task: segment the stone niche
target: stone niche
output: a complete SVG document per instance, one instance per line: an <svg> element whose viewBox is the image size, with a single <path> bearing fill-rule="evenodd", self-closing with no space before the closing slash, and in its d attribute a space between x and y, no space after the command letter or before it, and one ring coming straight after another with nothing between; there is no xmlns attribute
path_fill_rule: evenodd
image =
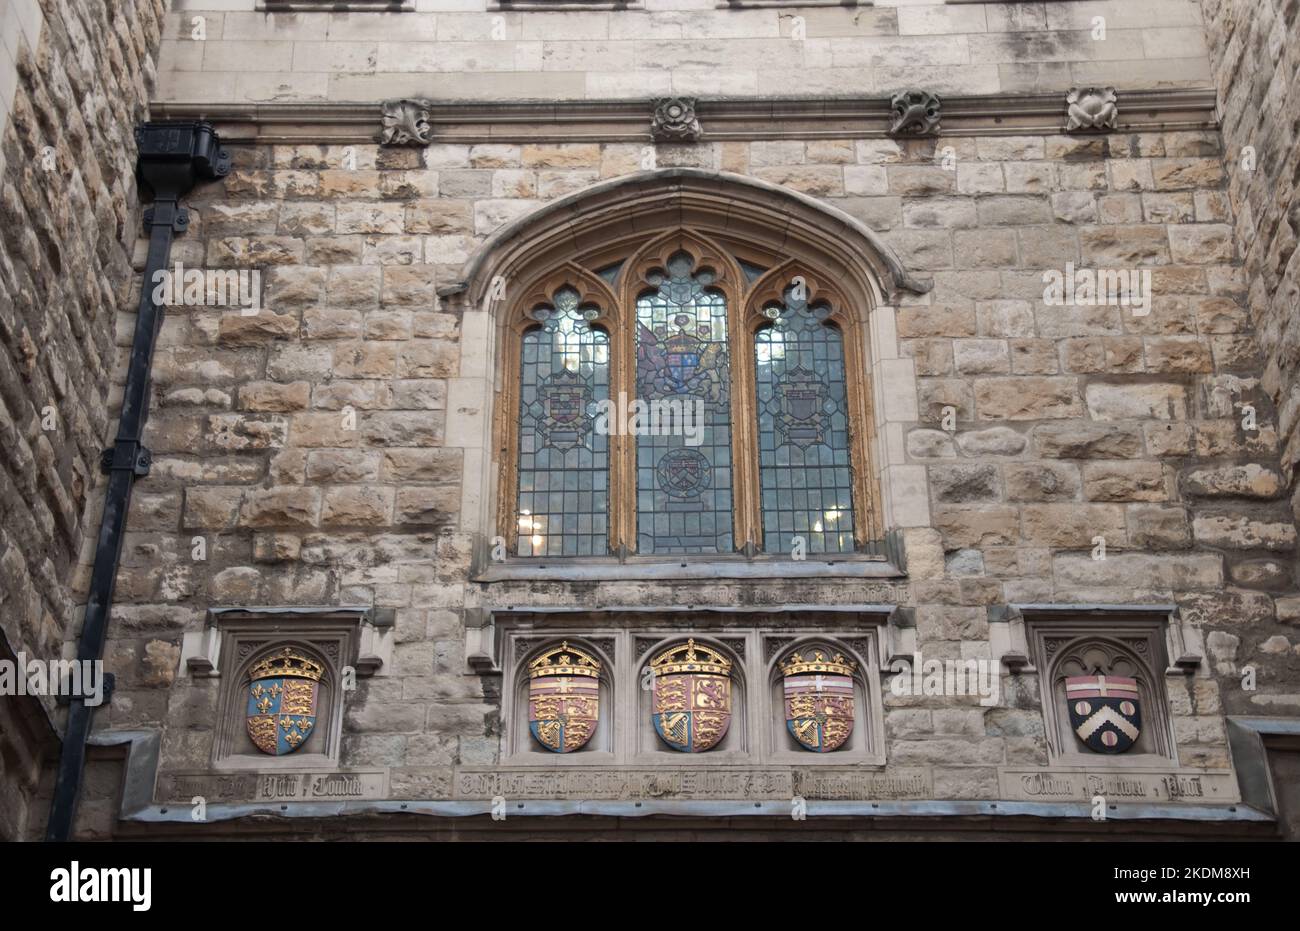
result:
<svg viewBox="0 0 1300 931"><path fill-rule="evenodd" d="M889 618L886 612L810 611L785 613L666 612L545 614L497 613L492 626L503 679L500 766L523 769L678 768L869 765L884 766L883 713L880 696L881 630ZM561 753L547 748L531 730L530 684L536 672L573 671L574 666L556 666L558 650L567 645L563 660L584 656L599 666L598 686L586 685L586 695L598 694L598 721L588 740ZM725 734L700 752L682 752L655 728L655 688L664 686L664 671L692 676L692 669L729 680L729 720ZM819 655L848 674L832 677L813 672L806 677L808 690L819 690L822 679L837 683L841 710L851 695L853 725L848 737L827 753L804 749L787 724L782 663L797 652L809 664ZM810 707L810 716L824 716L825 707ZM819 723L810 719L804 726L815 729Z"/></svg>
<svg viewBox="0 0 1300 931"><path fill-rule="evenodd" d="M270 773L286 770L337 771L342 739L345 693L356 686L357 679L383 673L391 647L391 627L364 608L212 609L205 630L186 635L181 661L182 669L195 679L212 678L219 680L210 762L214 771L247 770ZM249 716L263 718L267 736L259 747ZM287 714L279 700L289 698L291 688L305 697Z"/></svg>

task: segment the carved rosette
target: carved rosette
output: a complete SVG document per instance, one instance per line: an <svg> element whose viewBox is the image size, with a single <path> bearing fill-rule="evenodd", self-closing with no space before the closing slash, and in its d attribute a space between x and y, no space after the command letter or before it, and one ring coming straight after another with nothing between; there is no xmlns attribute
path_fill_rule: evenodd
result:
<svg viewBox="0 0 1300 931"><path fill-rule="evenodd" d="M696 114L697 99L692 97L670 97L656 100L651 125L652 136L656 141L671 142L698 142L702 135L702 129Z"/></svg>
<svg viewBox="0 0 1300 931"><path fill-rule="evenodd" d="M432 126L430 120L431 104L427 101L404 99L384 102L382 106L382 129L380 139L381 144L387 146L426 146L432 141Z"/></svg>
<svg viewBox="0 0 1300 931"><path fill-rule="evenodd" d="M896 94L891 98L890 105L893 118L887 134L892 137L921 137L937 135L940 129L941 113L941 100L935 93L917 89L909 89Z"/></svg>
<svg viewBox="0 0 1300 931"><path fill-rule="evenodd" d="M1117 129L1118 119L1117 95L1114 87L1076 87L1071 89L1067 95L1067 122L1065 128L1066 132L1095 131L1113 131Z"/></svg>

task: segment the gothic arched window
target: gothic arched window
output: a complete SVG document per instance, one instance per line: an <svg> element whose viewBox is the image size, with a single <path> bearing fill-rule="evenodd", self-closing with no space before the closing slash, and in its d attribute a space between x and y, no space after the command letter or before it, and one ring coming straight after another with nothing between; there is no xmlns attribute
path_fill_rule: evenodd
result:
<svg viewBox="0 0 1300 931"><path fill-rule="evenodd" d="M853 553L878 540L867 448L871 423L862 307L853 305L813 261L784 256L765 248L682 229L595 245L528 280L510 303L500 420L514 427L504 435L500 517L515 557L792 555Z"/></svg>

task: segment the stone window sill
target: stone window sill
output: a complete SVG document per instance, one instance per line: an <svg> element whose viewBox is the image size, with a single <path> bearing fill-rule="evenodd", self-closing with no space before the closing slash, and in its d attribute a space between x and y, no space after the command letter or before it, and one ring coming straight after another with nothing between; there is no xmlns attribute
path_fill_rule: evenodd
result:
<svg viewBox="0 0 1300 931"><path fill-rule="evenodd" d="M488 0L487 7L488 12L537 11L609 11L644 9L644 0Z"/></svg>
<svg viewBox="0 0 1300 931"><path fill-rule="evenodd" d="M349 12L409 12L415 10L415 0L257 0L255 10L261 12L322 12L326 13Z"/></svg>
<svg viewBox="0 0 1300 931"><path fill-rule="evenodd" d="M784 8L827 7L848 7L853 8L874 6L874 0L719 0L714 7L718 9L747 9L779 7ZM989 0L980 0L981 3Z"/></svg>
<svg viewBox="0 0 1300 931"><path fill-rule="evenodd" d="M623 581L743 579L759 580L818 579L901 579L906 575L897 565L884 558L848 554L837 558L811 557L805 560L758 558L716 558L708 561L646 558L621 563L614 559L513 559L490 566L475 578L475 582L486 583L514 581Z"/></svg>

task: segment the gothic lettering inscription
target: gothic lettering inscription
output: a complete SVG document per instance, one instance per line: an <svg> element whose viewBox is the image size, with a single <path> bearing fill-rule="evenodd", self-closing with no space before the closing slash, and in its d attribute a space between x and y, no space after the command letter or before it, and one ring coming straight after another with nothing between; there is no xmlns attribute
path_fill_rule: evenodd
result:
<svg viewBox="0 0 1300 931"><path fill-rule="evenodd" d="M158 801L188 803L195 797L202 797L210 803L251 803L269 801L371 800L385 798L387 794L387 776L383 771L321 773L297 772L222 774L208 773L187 773L165 774L159 778Z"/></svg>
<svg viewBox="0 0 1300 931"><path fill-rule="evenodd" d="M1232 803L1240 800L1236 782L1229 771L1133 769L1104 771L1082 768L1047 769L1000 769L1001 797L1009 800L1086 802L1099 795L1109 802L1184 803Z"/></svg>
<svg viewBox="0 0 1300 931"><path fill-rule="evenodd" d="M910 770L889 773L791 769L723 770L693 767L677 770L591 770L568 772L544 772L499 770L458 772L455 784L456 798L485 799L500 796L517 799L616 800L761 800L788 799L796 795L813 800L863 800L925 798L933 795L928 771Z"/></svg>

